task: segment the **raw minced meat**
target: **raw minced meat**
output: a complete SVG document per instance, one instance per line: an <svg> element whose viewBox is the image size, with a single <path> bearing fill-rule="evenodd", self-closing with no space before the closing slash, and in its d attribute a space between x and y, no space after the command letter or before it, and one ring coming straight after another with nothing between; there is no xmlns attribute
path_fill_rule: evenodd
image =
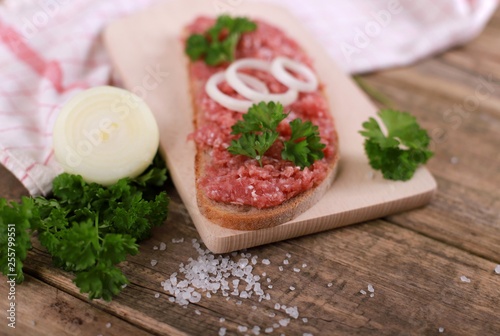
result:
<svg viewBox="0 0 500 336"><path fill-rule="evenodd" d="M294 103L285 107L285 112L290 114L278 127L281 137L286 140L291 131L288 123L295 118L309 120L319 127L321 139L326 146L324 150L325 157L302 170L291 162L281 159L282 144L278 141L268 150L262 160L262 168L258 161L241 155L232 155L227 150L231 141L235 136L231 134L231 128L243 115L225 108L210 98L203 89L206 82L213 74L225 70L227 64L215 67L208 66L202 61L190 62L190 73L196 86L194 99L203 118L198 119L197 129L190 137L196 142L198 150L208 152L212 158L205 167L204 174L197 182L209 199L224 203L253 206L257 208L267 208L279 205L293 197L321 183L327 175L329 163L337 154L337 139L333 121L328 109L328 104L320 86L317 91L308 93L302 92ZM293 39L287 36L279 29L261 21L256 21L258 28L254 32L243 34L236 50L236 58L256 58L269 61L278 56L285 56L308 65L312 68L312 61ZM265 83L271 93L282 93L288 89L269 74L258 70L244 70L244 72L256 77ZM202 17L195 20L188 28L188 33L202 33L215 23L213 19ZM219 85L221 91L234 97L241 98L226 82Z"/></svg>

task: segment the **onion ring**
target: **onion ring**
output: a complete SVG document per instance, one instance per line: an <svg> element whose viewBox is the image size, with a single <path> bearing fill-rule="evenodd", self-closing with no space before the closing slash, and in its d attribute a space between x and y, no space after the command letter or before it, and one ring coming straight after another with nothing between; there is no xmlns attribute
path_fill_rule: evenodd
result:
<svg viewBox="0 0 500 336"><path fill-rule="evenodd" d="M269 93L262 93L255 90L248 86L240 77L241 74L236 71L241 68L248 68L271 72L271 64L264 61L252 58L248 58L244 59L241 59L233 63L226 69L225 76L228 83L234 90L244 97L254 102L278 102L285 106L295 102L298 96L298 91L290 88L284 93L277 94Z"/></svg>
<svg viewBox="0 0 500 336"><path fill-rule="evenodd" d="M303 92L312 92L318 89L318 80L316 76L312 70L304 64L285 57L276 57L272 62L270 71L277 80L284 85L290 88ZM286 70L287 68L304 76L308 81L303 81L298 79L294 77Z"/></svg>
<svg viewBox="0 0 500 336"><path fill-rule="evenodd" d="M227 95L221 91L218 87L220 83L226 80L225 72L220 72L211 76L205 85L205 89L208 96L221 105L226 108L237 112L244 113L253 105L253 101L238 99ZM263 94L268 94L269 91L265 83L254 77L244 74L238 74L239 79L244 83L254 87Z"/></svg>

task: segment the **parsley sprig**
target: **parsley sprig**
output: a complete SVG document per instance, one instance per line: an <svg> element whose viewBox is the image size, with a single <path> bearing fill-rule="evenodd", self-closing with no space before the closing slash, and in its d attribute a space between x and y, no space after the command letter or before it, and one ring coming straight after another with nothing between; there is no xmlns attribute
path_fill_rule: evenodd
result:
<svg viewBox="0 0 500 336"><path fill-rule="evenodd" d="M209 66L215 66L225 62L232 62L235 58L235 50L242 34L248 32L254 31L257 27L255 23L243 17L239 17L233 18L226 15L218 16L218 18L214 25L203 34L193 34L187 39L185 51L192 61L203 59Z"/></svg>
<svg viewBox="0 0 500 336"><path fill-rule="evenodd" d="M262 102L252 106L247 113L243 115L243 119L232 125L232 134L241 136L237 139L232 141L228 149L229 152L236 155L244 155L257 160L262 167L262 157L266 152L279 138L278 125L288 116L283 111L283 106L278 103L271 102L267 103ZM326 146L320 142L320 137L318 127L314 125L309 121L304 122L297 118L290 122L291 131L292 131L290 139L283 142L284 148L281 154L283 159L291 161L302 169L311 165L315 161L324 157L323 150Z"/></svg>
<svg viewBox="0 0 500 336"><path fill-rule="evenodd" d="M56 266L75 273L74 282L83 293L88 293L89 299L100 298L109 301L129 282L117 265L131 255L138 254L137 242L149 236L152 227L162 224L167 217L169 200L165 192L161 190L166 178L166 169L162 160L157 156L154 163L146 172L136 179L123 179L108 188L94 183L87 183L78 175L61 174L53 180L53 193L51 198L38 197L34 198L23 197L21 203L11 202L11 204L0 198L0 269L3 274L15 274L17 282L22 282L23 278L22 265L31 246L30 235L37 230L39 241L51 255ZM8 240L6 233L9 229L9 224L15 224L15 250L14 260L9 259ZM11 263L16 265L14 271L10 267Z"/></svg>
<svg viewBox="0 0 500 336"><path fill-rule="evenodd" d="M421 165L426 163L433 154L428 148L430 141L427 131L421 128L414 117L408 113L389 109L385 109L377 113L387 129L387 135L384 134L376 120L372 118L362 124L364 129L359 133L365 137L364 147L369 160L370 165L375 169L381 171L386 179L407 181L412 178L417 168Z"/></svg>

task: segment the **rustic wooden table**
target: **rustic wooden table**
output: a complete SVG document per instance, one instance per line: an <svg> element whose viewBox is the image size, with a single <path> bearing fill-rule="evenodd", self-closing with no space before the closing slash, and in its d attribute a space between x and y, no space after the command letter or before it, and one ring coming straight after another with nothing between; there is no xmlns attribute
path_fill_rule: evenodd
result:
<svg viewBox="0 0 500 336"><path fill-rule="evenodd" d="M308 333L316 335L349 335L360 334L389 335L500 335L500 275L494 271L500 258L500 9L481 35L467 46L455 49L408 67L361 76L363 83L387 96L395 107L412 112L432 135L435 156L427 165L438 181L438 192L427 207L340 229L251 249L245 252L270 260L271 265L255 264L254 274L267 273L261 281L272 300L242 299L214 294L186 307L171 302L159 283L180 270L178 265L198 256L190 241L198 235L173 185L167 186L171 199L170 216L165 224L154 231L153 237L141 244L140 254L123 263L123 268L131 283L110 304L100 300L90 301L72 284L72 275L53 267L49 256L36 243L25 265L26 281L16 287L17 303L17 326L15 330L8 328L5 318L0 325L0 334L31 335L218 335L220 328L227 328L227 334L251 334L255 325L262 327L261 334L287 316L284 310L275 310L276 303L297 307L300 315L286 326L274 327L272 334L301 335ZM16 200L28 193L11 174L0 167L0 196ZM4 316L7 308L7 284L3 279L0 283L0 306ZM173 243L172 239L185 238L183 243ZM157 248L162 241L166 243L166 250ZM374 295L370 296L369 284L373 285ZM271 279L272 288L267 288L267 278ZM282 265L286 258L291 263ZM151 260L158 260L153 267Z"/></svg>

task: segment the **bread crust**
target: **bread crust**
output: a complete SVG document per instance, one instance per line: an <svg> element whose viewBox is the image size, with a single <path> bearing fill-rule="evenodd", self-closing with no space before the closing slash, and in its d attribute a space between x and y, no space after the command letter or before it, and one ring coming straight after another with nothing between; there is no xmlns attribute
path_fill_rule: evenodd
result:
<svg viewBox="0 0 500 336"><path fill-rule="evenodd" d="M337 172L338 162L338 153L335 157L329 167L328 173L325 179L318 185L306 191L301 193L277 206L261 209L245 205L235 205L216 202L208 198L204 193L202 189L198 187L198 179L203 175L203 154L198 151L196 155L195 165L197 192L197 199L198 205L202 214L213 222L223 227L238 230L257 230L272 227L286 222L296 217L311 207L320 200L330 187L334 180Z"/></svg>

